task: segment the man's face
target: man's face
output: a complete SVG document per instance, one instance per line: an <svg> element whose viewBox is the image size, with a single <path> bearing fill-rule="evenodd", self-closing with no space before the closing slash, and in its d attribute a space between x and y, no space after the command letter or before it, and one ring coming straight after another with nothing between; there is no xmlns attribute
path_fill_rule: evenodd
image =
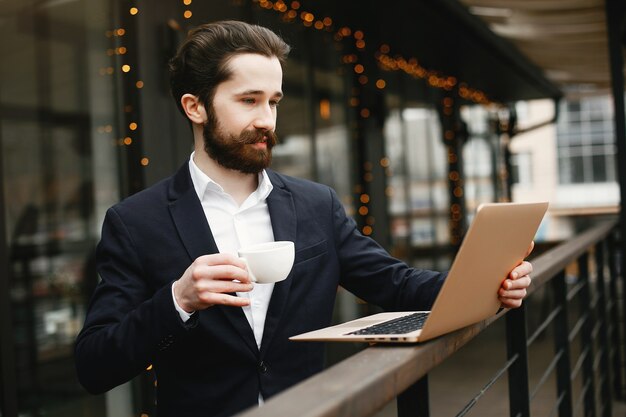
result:
<svg viewBox="0 0 626 417"><path fill-rule="evenodd" d="M275 128L278 103L282 97L282 69L277 58L270 58L257 54L246 53L233 56L228 64L232 73L230 79L218 85L212 102L207 110L208 119L204 126L205 151L223 167L247 173L257 173L268 166L271 160L271 149L276 143Z"/></svg>

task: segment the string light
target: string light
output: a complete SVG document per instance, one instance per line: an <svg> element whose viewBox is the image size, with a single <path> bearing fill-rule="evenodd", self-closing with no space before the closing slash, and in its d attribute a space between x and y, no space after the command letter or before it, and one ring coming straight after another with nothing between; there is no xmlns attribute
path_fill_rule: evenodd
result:
<svg viewBox="0 0 626 417"><path fill-rule="evenodd" d="M129 11L130 14L133 15L133 16L138 14L139 13L139 9L135 7L131 7Z"/></svg>
<svg viewBox="0 0 626 417"><path fill-rule="evenodd" d="M331 109L330 100L326 99L322 99L319 104L320 116L323 120L329 120L331 115Z"/></svg>
<svg viewBox="0 0 626 417"><path fill-rule="evenodd" d="M483 91L470 87L466 82L460 81L455 77L422 66L414 56L406 58L400 55L391 56L391 47L384 42L373 55L381 71L400 71L414 78L423 80L433 88L444 90L448 96L454 94L465 100L484 105L489 105L493 103ZM279 0L274 3L267 0L254 0L260 7L281 13L282 20L289 23L300 22L304 27L333 32L333 38L337 45L337 50L341 51L343 41L351 41L360 55L366 51L366 33L362 30L354 30L347 26L333 28L334 20L329 16L317 17L309 11L301 10L300 1L293 1L287 6L283 0ZM359 62L359 56L353 53L341 55L341 62L352 69L357 76L356 81L363 86L369 83L369 79L365 66ZM455 133L453 129L446 129L443 134L447 144L447 158L450 165L457 163L459 159L455 152ZM451 189L455 198L463 197L462 179L456 170L450 172ZM454 245L460 241L460 224L462 214L451 216L451 241ZM354 87L348 101L349 106L357 109L361 104L361 88ZM443 102L443 115L447 118L454 117L454 100L450 97L446 97ZM385 157L380 160L380 164L384 169L387 176L392 176L389 159ZM370 162L362 177L365 184L373 181ZM373 218L370 216L362 230L363 234L368 235L372 233ZM356 140L360 139L360 123L357 119L352 127L352 135ZM368 108L364 107L357 110L361 119L368 119L371 114ZM374 84L379 91L387 87L385 79L377 78ZM355 194L370 197L366 194L362 194L363 185L355 185ZM365 217L367 208L367 202L361 201L364 205L360 207L359 214ZM393 193L393 187L389 186L384 191L389 198ZM325 104L320 103L320 115Z"/></svg>
<svg viewBox="0 0 626 417"><path fill-rule="evenodd" d="M412 58L408 60L400 56L392 57L388 55L390 49L387 45L383 45L375 56L382 69L388 71L402 71L415 78L425 79L431 87L452 91L456 85L459 84L458 95L465 99L476 103L485 105L492 104L492 101L487 97L485 93L477 89L470 88L466 83L458 83L457 77L442 75L435 71L429 70L420 65L416 59Z"/></svg>

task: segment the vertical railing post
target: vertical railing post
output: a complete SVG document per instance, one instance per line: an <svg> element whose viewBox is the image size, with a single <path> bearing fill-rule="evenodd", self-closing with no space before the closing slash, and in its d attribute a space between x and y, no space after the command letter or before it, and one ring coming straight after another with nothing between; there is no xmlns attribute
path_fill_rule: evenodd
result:
<svg viewBox="0 0 626 417"><path fill-rule="evenodd" d="M409 387L397 397L397 413L398 417L429 417L429 405L428 382L428 376L426 375Z"/></svg>
<svg viewBox="0 0 626 417"><path fill-rule="evenodd" d="M521 307L510 311L506 315L506 327L507 349L508 359L516 358L515 362L510 366L508 374L510 417L530 417L530 399L529 386L528 363L527 340L526 315L526 302Z"/></svg>
<svg viewBox="0 0 626 417"><path fill-rule="evenodd" d="M587 387L584 396L584 415L587 417L595 416L595 391L593 361L593 341L592 337L593 321L593 309L591 305L591 298L588 265L588 252L578 257L579 280L584 284L580 291L580 298L582 314L587 316L583 323L581 336L582 352L587 351L583 359L582 367L583 377L583 386Z"/></svg>
<svg viewBox="0 0 626 417"><path fill-rule="evenodd" d="M568 417L572 416L572 397L571 374L570 358L567 292L565 277L565 272L561 271L556 277L551 280L554 297L555 308L560 310L554 321L554 339L555 355L560 355L556 367L557 389L557 398L559 398L559 417Z"/></svg>
<svg viewBox="0 0 626 417"><path fill-rule="evenodd" d="M604 241L600 241L595 247L596 281L596 286L598 294L598 298L597 319L600 323L599 333L601 350L600 364L601 374L600 384L602 411L601 416L606 417L610 417L612 413L612 403L610 383L611 379L611 371L609 362L610 349L607 320L608 318L606 307L607 303L605 285L605 262Z"/></svg>
<svg viewBox="0 0 626 417"><path fill-rule="evenodd" d="M614 233L611 233L608 238L608 258L610 278L609 285L609 293L611 297L611 303L610 316L612 325L611 340L611 344L614 350L613 355L613 387L616 397L623 398L622 360L621 360L623 352L621 348L619 332L620 332L619 325L620 321L618 291L618 266L616 256L616 252L618 248L616 244Z"/></svg>

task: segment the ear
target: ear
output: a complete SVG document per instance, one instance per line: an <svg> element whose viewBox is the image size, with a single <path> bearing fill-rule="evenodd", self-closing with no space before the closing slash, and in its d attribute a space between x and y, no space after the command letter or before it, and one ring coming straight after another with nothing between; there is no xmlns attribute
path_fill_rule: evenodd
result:
<svg viewBox="0 0 626 417"><path fill-rule="evenodd" d="M207 115L206 110L203 104L197 96L188 93L181 96L181 105L190 121L195 124L204 124L207 120Z"/></svg>

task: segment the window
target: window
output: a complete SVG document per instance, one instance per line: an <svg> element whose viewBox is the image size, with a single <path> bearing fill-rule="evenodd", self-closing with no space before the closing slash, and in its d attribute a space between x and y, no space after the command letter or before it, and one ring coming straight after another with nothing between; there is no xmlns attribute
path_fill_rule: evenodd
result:
<svg viewBox="0 0 626 417"><path fill-rule="evenodd" d="M513 182L522 185L532 185L533 180L532 175L532 154L529 152L526 152L513 155L511 160L512 166L512 172Z"/></svg>
<svg viewBox="0 0 626 417"><path fill-rule="evenodd" d="M559 169L559 181L563 184L615 182L616 178L614 163L615 153L613 124L611 122L613 116L610 96L584 98L561 104L561 110L562 114L557 125L557 138Z"/></svg>

